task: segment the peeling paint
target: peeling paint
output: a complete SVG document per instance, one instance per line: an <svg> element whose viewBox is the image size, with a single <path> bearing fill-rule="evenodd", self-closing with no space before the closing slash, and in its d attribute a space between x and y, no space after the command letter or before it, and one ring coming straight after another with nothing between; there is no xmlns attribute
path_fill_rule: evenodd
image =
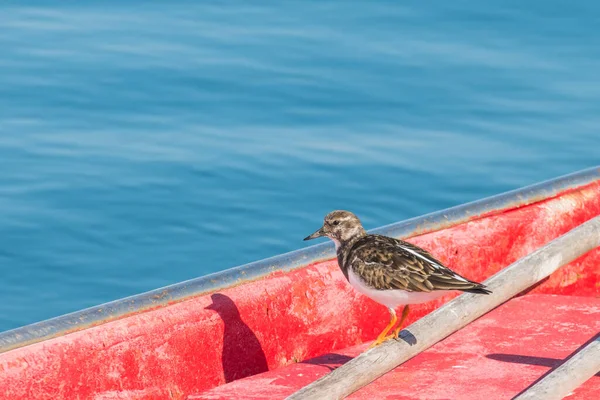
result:
<svg viewBox="0 0 600 400"><path fill-rule="evenodd" d="M151 306L139 306L139 297L124 302L136 312L127 315L109 304L93 310L95 319L99 309L107 319L94 320L87 314L77 315L77 322L59 336L41 342L19 332L14 333L15 343L24 347L0 353L0 385L10 399L45 398L61 399L90 398L102 394L126 393L134 397L161 385L156 398L168 398L173 393L180 398L224 384L228 380L289 365L303 365L303 360L372 340L387 323L387 310L352 290L341 273L334 260L319 260L301 268L277 269L271 273L272 261L265 262L270 274L259 280L246 268L247 280L233 280L238 283L219 290L221 302L215 301L208 292L184 298L164 289L155 292L149 297ZM574 190L569 189L570 201L555 197L475 219L464 223L412 237L409 241L428 249L443 262L470 279L483 280L516 260L587 220L600 214L600 181ZM586 296L593 298L600 295L600 250L595 250L553 274L530 292ZM412 308L408 323L434 310L453 295ZM504 330L502 334L517 340L511 333ZM312 379L314 375L303 373L303 379ZM575 327L563 326L566 332L572 332ZM549 203L560 203L568 207L554 206ZM528 320L522 320L523 327L528 327ZM156 294L167 304L154 299ZM315 259L303 257L304 262Z"/></svg>
<svg viewBox="0 0 600 400"><path fill-rule="evenodd" d="M600 320L584 315L585 308L600 308L600 299L562 296L538 295L528 295L508 302L376 380L348 397L356 400L387 399L452 399L460 400L499 399L510 399L577 350L600 331ZM323 356L298 364L244 379L233 383L191 395L189 399L199 400L216 399L227 399L236 391L245 398L258 399L282 399L329 372L331 368L321 368ZM600 375L597 375L573 392L573 399L587 400L597 398L600 391ZM366 344L339 350L329 356L329 366L335 368L365 350ZM277 392L272 394L270 386L262 384L268 380L278 383ZM531 329L547 334L532 337ZM560 327L575 324L565 333ZM558 310L550 315L546 310ZM524 320L530 321L526 326Z"/></svg>

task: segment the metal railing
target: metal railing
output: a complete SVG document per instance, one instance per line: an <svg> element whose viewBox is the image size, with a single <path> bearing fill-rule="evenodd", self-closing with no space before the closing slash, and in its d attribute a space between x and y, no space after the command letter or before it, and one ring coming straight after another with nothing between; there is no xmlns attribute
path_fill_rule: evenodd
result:
<svg viewBox="0 0 600 400"><path fill-rule="evenodd" d="M68 314L12 330L0 333L0 353L122 318L126 316L219 290L247 281L260 279L275 271L289 271L335 257L333 243L324 243L317 245L172 285ZM442 229L462 223L548 199L570 190L585 186L600 180L600 167L595 167L505 193L382 227L371 232L401 238L406 238Z"/></svg>

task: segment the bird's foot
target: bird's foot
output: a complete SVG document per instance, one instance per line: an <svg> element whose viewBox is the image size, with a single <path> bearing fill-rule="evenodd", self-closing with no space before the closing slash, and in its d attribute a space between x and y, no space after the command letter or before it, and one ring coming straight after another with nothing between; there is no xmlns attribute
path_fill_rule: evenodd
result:
<svg viewBox="0 0 600 400"><path fill-rule="evenodd" d="M370 349L371 349L378 346L384 342L391 339L394 339L398 336L394 333L392 334L378 338L367 348Z"/></svg>

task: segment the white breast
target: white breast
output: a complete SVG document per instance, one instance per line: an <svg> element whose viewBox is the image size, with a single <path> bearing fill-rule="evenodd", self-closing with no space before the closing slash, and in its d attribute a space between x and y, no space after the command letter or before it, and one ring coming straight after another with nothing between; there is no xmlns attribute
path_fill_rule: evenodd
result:
<svg viewBox="0 0 600 400"><path fill-rule="evenodd" d="M349 282L357 291L367 296L373 300L389 308L395 309L401 305L424 303L438 298L449 292L448 290L438 290L430 292L411 292L403 290L377 290L366 285L366 283L349 268L348 272Z"/></svg>
<svg viewBox="0 0 600 400"><path fill-rule="evenodd" d="M337 239L333 238L330 239L334 242L335 246L336 252L338 251L341 245L341 244Z"/></svg>

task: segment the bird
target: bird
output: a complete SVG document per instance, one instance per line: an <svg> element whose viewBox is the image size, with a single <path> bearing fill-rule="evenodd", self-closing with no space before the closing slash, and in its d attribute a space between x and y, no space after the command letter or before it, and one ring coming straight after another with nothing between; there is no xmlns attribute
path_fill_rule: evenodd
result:
<svg viewBox="0 0 600 400"><path fill-rule="evenodd" d="M405 241L386 236L366 233L358 217L349 211L335 210L326 215L322 227L303 240L310 240L321 237L327 237L335 243L338 264L345 278L354 289L378 303L387 307L390 314L390 321L370 347L376 347L388 339L397 338L408 314L410 305L424 303L438 298L451 291L459 291L478 294L491 294L485 285L465 278L444 265L426 250ZM398 321L396 310L400 305L404 305L398 326L391 335L387 335Z"/></svg>

